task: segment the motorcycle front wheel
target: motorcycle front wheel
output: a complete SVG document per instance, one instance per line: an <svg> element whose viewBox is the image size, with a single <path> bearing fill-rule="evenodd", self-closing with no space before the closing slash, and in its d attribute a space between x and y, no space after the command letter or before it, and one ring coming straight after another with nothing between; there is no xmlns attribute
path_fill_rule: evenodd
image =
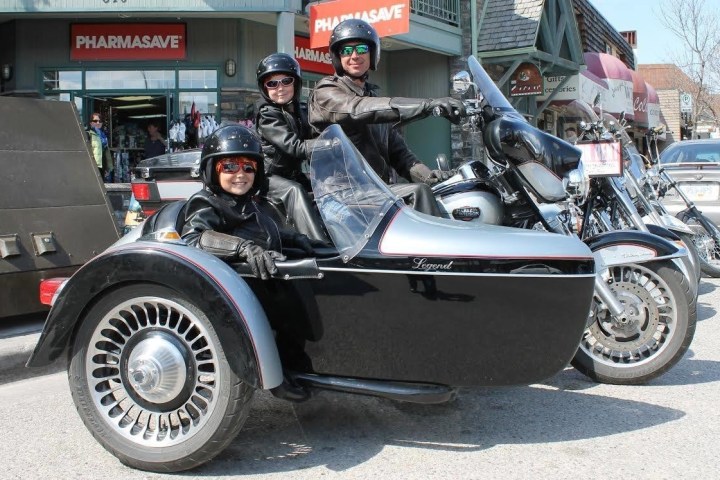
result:
<svg viewBox="0 0 720 480"><path fill-rule="evenodd" d="M689 226L693 230L692 241L695 246L699 256L702 273L714 278L720 278L720 236L716 228L710 231L704 227L703 223L700 219L712 225L712 223L708 218L701 214L697 214L688 210L678 213L678 218Z"/></svg>
<svg viewBox="0 0 720 480"><path fill-rule="evenodd" d="M193 468L209 460L223 450L236 436L248 415L254 388L238 378L229 364L217 334L209 318L193 304L191 298L162 286L150 284L138 284L114 290L97 301L82 319L75 338L68 373L73 400L85 425L99 443L126 465L143 470L158 472L175 472Z"/></svg>
<svg viewBox="0 0 720 480"><path fill-rule="evenodd" d="M696 301L691 295L688 281L672 263L664 261L644 264L629 264L610 267L604 276L612 291L624 306L625 311L621 318L615 317L595 299L593 306L594 320L584 332L572 364L580 372L601 383L620 384L642 384L663 374L675 365L688 349L694 334L697 316Z"/></svg>

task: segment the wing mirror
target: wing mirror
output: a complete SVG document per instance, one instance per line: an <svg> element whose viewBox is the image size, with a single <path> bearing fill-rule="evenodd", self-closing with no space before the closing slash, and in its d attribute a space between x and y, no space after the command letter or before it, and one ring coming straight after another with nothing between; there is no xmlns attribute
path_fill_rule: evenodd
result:
<svg viewBox="0 0 720 480"><path fill-rule="evenodd" d="M454 92L461 95L467 93L471 86L474 86L471 76L468 72L463 70L454 75L452 79L452 88Z"/></svg>

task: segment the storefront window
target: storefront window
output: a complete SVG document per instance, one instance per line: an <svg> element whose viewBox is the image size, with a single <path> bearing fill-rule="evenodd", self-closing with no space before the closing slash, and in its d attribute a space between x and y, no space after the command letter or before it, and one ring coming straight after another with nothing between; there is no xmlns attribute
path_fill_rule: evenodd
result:
<svg viewBox="0 0 720 480"><path fill-rule="evenodd" d="M86 90L135 90L170 89L175 88L175 72L171 70L120 70L116 71L86 71Z"/></svg>
<svg viewBox="0 0 720 480"><path fill-rule="evenodd" d="M78 90L82 88L82 71L63 71L51 70L49 71L43 71L43 83L45 91L72 90Z"/></svg>
<svg viewBox="0 0 720 480"><path fill-rule="evenodd" d="M56 95L46 95L45 98L52 101L73 101L80 115L80 118L82 118L82 97L74 97L74 99L71 99L71 93L61 93Z"/></svg>
<svg viewBox="0 0 720 480"><path fill-rule="evenodd" d="M216 89L218 85L217 76L217 70L179 70L179 88L188 89Z"/></svg>
<svg viewBox="0 0 720 480"><path fill-rule="evenodd" d="M191 114L193 102L195 106L195 111L200 112L200 114L207 114L216 115L218 106L218 96L216 92L179 92L179 103L180 111L184 114Z"/></svg>

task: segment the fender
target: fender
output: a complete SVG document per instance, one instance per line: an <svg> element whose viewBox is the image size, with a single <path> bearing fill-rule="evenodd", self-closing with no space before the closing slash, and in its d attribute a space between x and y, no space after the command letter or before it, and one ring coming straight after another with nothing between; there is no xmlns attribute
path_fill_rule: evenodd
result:
<svg viewBox="0 0 720 480"><path fill-rule="evenodd" d="M687 253L684 248L680 248L670 241L662 237L645 232L633 230L617 230L603 233L583 240L593 252L599 267L625 264L630 263L643 263L660 260L679 258Z"/></svg>
<svg viewBox="0 0 720 480"><path fill-rule="evenodd" d="M647 215L643 217L643 221L651 233L666 237L666 236L655 231L654 232L652 227L659 227L671 232L673 231L692 235L693 233L692 229L686 224L677 218L667 214L661 214L662 225L653 222L653 220Z"/></svg>
<svg viewBox="0 0 720 480"><path fill-rule="evenodd" d="M210 318L231 366L238 376L255 387L269 389L282 384L282 367L272 331L265 313L255 295L245 281L225 262L199 249L166 243L142 241L110 248L86 264L73 275L59 293L50 311L38 343L27 365L31 367L46 366L67 351L76 326L92 303L113 288L130 283L154 283L169 287L188 297L204 312L212 312ZM246 365L244 372L240 365Z"/></svg>

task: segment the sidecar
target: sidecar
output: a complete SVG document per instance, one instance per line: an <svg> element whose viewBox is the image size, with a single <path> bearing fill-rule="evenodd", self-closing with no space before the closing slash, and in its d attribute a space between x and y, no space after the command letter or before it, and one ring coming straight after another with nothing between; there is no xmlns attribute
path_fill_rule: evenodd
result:
<svg viewBox="0 0 720 480"><path fill-rule="evenodd" d="M41 293L52 307L41 337L28 366L43 366L62 356L67 357L72 394L83 421L100 443L124 463L143 470L176 471L192 468L212 458L233 440L247 416L253 391L287 385L309 392L321 388L414 402L435 403L451 400L455 387L527 384L546 379L565 367L576 352L588 318L595 277L593 255L586 245L574 238L543 232L467 223L423 215L403 205L367 165L339 127L330 126L321 137L311 159L311 175L316 202L334 246L317 250L314 258L294 258L278 263L280 274L266 282L250 276L246 264L228 264L199 249L184 245L177 234L183 203L168 205L68 278L44 283Z"/></svg>

